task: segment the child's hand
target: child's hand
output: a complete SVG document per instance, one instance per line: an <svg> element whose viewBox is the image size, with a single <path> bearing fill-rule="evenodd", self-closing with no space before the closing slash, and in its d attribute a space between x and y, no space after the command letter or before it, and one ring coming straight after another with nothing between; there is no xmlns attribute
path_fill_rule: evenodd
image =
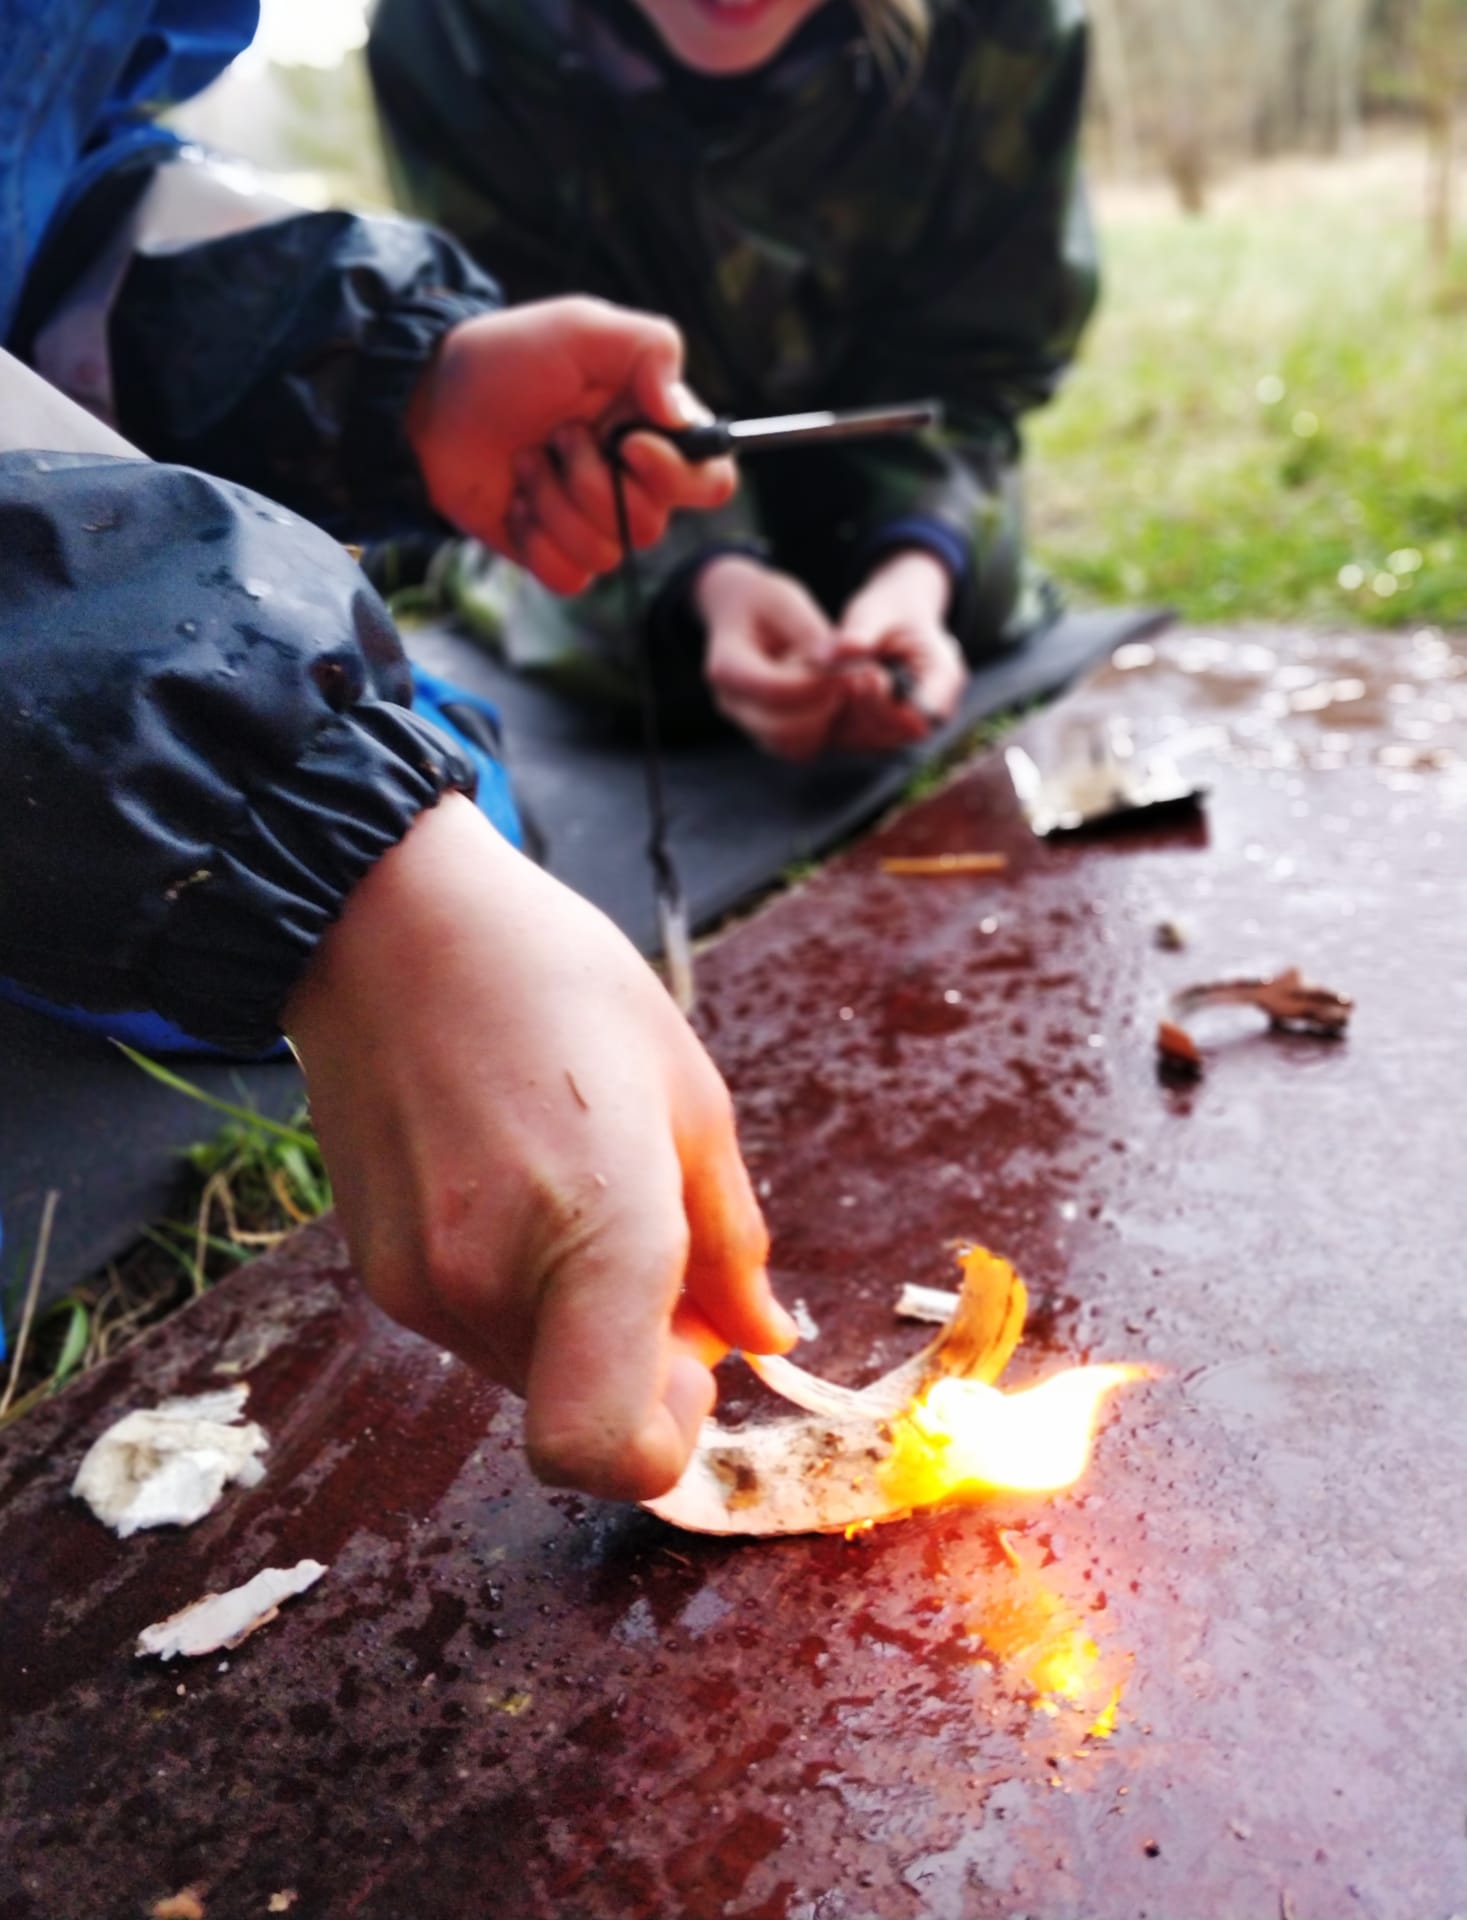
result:
<svg viewBox="0 0 1467 1920"><path fill-rule="evenodd" d="M458 528L520 561L551 591L575 594L621 559L610 474L602 449L605 434L615 423L638 416L671 427L708 417L682 385L683 342L671 323L589 298L572 297L531 304L467 321L449 331L411 401L407 426L433 505ZM664 438L635 435L624 444L630 526L638 547L660 539L671 510L720 506L735 490L733 462L687 463Z"/></svg>
<svg viewBox="0 0 1467 1920"><path fill-rule="evenodd" d="M511 849L463 796L448 795L365 875L314 958L286 1010L354 1260L373 1298L393 1316L526 1397L526 1448L540 1477L611 1497L651 1498L676 1482L716 1393L709 1367L732 1345L763 1353L793 1345L796 1330L768 1290L766 1232L738 1150L728 1093L711 1061L648 967L602 915Z"/></svg>
<svg viewBox="0 0 1467 1920"><path fill-rule="evenodd" d="M962 650L944 625L951 588L948 572L934 556L922 550L906 550L885 561L843 609L837 655L845 667L848 698L830 744L857 751L887 751L910 744L953 713L968 677ZM876 662L884 658L906 667L911 683L910 694L897 698L890 677Z"/></svg>
<svg viewBox="0 0 1467 1920"><path fill-rule="evenodd" d="M823 610L796 580L742 556L730 555L712 560L699 575L694 596L708 631L705 673L718 710L769 752L793 760L809 759L826 745L847 697L836 664L837 638Z"/></svg>

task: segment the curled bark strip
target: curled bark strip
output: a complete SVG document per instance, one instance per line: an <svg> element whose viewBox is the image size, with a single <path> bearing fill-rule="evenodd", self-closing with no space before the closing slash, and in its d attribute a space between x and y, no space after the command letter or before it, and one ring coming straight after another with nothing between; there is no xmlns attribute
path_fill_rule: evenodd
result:
<svg viewBox="0 0 1467 1920"><path fill-rule="evenodd" d="M903 1516L916 1505L882 1471L897 1455L896 1428L937 1381L955 1379L992 1386L1008 1363L1021 1334L1028 1301L1023 1283L1007 1263L978 1248L962 1257L963 1283L952 1318L937 1336L909 1360L863 1389L849 1389L824 1381L783 1359L749 1357L749 1363L771 1389L802 1408L802 1414L733 1430L708 1421L687 1472L671 1492L647 1504L650 1510L679 1527L708 1533L764 1535L843 1530Z"/></svg>
<svg viewBox="0 0 1467 1920"><path fill-rule="evenodd" d="M1197 984L1173 995L1169 1016L1158 1023L1157 1048L1161 1066L1178 1073L1195 1076L1203 1070L1203 1054L1194 1037L1180 1023L1183 1018L1204 1008L1221 1005L1241 1005L1255 1008L1266 1015L1271 1030L1300 1032L1334 1040L1345 1033L1354 1005L1349 996L1305 980L1297 968L1290 968L1272 977L1247 977Z"/></svg>

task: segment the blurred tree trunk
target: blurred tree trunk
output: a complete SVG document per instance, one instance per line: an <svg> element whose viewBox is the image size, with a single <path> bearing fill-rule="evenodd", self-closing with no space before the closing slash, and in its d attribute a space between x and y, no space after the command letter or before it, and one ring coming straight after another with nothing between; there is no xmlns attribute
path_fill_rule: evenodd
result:
<svg viewBox="0 0 1467 1920"><path fill-rule="evenodd" d="M1419 24L1419 42L1428 149L1428 235L1431 258L1438 271L1446 265L1452 246L1453 195L1458 97L1467 67L1467 0L1422 0Z"/></svg>
<svg viewBox="0 0 1467 1920"><path fill-rule="evenodd" d="M1202 214L1215 170L1217 121L1215 108L1224 91L1216 67L1219 22L1215 0L1160 0L1159 7L1153 0L1149 8L1156 58L1156 75L1163 95L1159 104L1163 167L1185 213Z"/></svg>
<svg viewBox="0 0 1467 1920"><path fill-rule="evenodd" d="M1187 209L1199 211L1218 172L1228 161L1303 148L1335 153L1349 148L1359 138L1367 59L1400 44L1420 8L1434 3L1461 9L1467 0L1091 0L1096 46L1096 111L1117 164L1129 165L1133 151L1163 169Z"/></svg>
<svg viewBox="0 0 1467 1920"><path fill-rule="evenodd" d="M1117 0L1091 0L1090 10L1095 32L1094 74L1096 99L1109 136L1110 156L1113 167L1124 175L1133 175L1139 170L1140 148L1125 33Z"/></svg>
<svg viewBox="0 0 1467 1920"><path fill-rule="evenodd" d="M1254 15L1246 41L1253 57L1248 99L1242 110L1240 136L1244 152L1265 159L1288 149L1297 140L1300 84L1298 0L1280 0Z"/></svg>
<svg viewBox="0 0 1467 1920"><path fill-rule="evenodd" d="M1308 57L1304 65L1305 101L1304 122L1309 143L1324 152L1337 153L1354 145L1358 137L1366 15L1365 0L1318 0L1306 9Z"/></svg>

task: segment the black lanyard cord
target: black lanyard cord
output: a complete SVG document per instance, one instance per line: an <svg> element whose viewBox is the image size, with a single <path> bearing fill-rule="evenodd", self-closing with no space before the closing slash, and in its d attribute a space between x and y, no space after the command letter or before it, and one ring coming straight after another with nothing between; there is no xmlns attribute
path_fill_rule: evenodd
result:
<svg viewBox="0 0 1467 1920"><path fill-rule="evenodd" d="M624 615L635 652L648 818L646 849L653 876L663 956L669 990L683 1013L691 1012L694 1001L691 943L685 898L669 844L668 821L655 681L646 631L647 609L639 565L630 527L625 488L627 468L621 449L622 432L613 437L609 459L621 551Z"/></svg>

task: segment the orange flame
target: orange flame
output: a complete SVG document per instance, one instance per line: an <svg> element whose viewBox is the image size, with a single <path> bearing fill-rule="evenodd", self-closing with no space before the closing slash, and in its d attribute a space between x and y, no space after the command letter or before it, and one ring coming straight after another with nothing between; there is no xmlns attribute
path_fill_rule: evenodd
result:
<svg viewBox="0 0 1467 1920"><path fill-rule="evenodd" d="M1067 1369L1028 1389L1008 1394L980 1382L951 1377L938 1380L894 1425L894 1450L883 1471L890 1492L916 1508L965 1492L995 1491L1052 1492L1073 1484L1086 1469L1101 1402L1112 1388L1148 1376L1145 1367L1112 1364Z"/></svg>

